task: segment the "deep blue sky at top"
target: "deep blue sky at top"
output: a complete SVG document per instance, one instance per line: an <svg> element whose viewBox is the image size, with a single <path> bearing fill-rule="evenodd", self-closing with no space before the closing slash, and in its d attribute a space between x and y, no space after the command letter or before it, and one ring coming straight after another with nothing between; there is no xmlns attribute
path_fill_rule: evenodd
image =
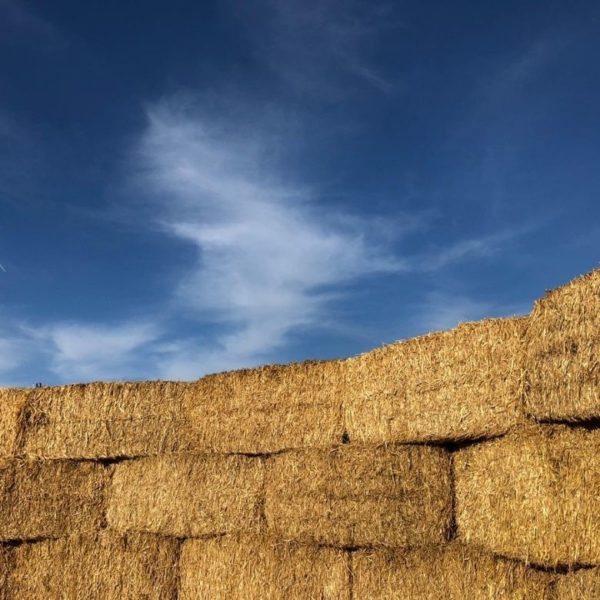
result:
<svg viewBox="0 0 600 600"><path fill-rule="evenodd" d="M596 2L380 2L297 0L172 2L100 2L0 0L0 385L70 382L100 378L194 378L208 372L272 362L350 355L384 343L473 319L527 312L540 293L598 265L600 243L600 8Z"/></svg>

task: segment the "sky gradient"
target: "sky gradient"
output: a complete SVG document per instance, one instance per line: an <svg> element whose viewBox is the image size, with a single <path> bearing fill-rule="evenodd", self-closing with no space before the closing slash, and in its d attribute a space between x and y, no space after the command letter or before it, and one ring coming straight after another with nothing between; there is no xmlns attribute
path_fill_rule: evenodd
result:
<svg viewBox="0 0 600 600"><path fill-rule="evenodd" d="M261 364L352 355L392 341L456 325L459 321L526 313L541 293L599 265L600 243L600 9L596 2L383 2L284 0L146 3L0 0L0 385L58 384L101 379L193 379L207 373Z"/></svg>

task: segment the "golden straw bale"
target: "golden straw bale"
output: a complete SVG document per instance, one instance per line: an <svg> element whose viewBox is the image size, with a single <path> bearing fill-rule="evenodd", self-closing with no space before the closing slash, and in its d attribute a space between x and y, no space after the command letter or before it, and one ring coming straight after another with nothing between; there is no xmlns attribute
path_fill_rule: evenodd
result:
<svg viewBox="0 0 600 600"><path fill-rule="evenodd" d="M343 432L341 403L343 392L342 381L344 370L344 361L311 362L298 364L265 366L260 368L222 373L206 377L190 385L185 394L187 414L195 431L194 443L196 448L223 452L268 453L298 447L326 447L340 442Z"/></svg>
<svg viewBox="0 0 600 600"><path fill-rule="evenodd" d="M600 600L600 569L596 568L592 569L581 569L560 577L555 584L555 594L553 600Z"/></svg>
<svg viewBox="0 0 600 600"><path fill-rule="evenodd" d="M208 540L189 540L184 542L180 559L181 579L180 600L192 600L203 598L214 600L303 600L311 598L325 600L350 600L348 558L343 551L312 546L300 546L287 544L258 536L224 536Z"/></svg>
<svg viewBox="0 0 600 600"><path fill-rule="evenodd" d="M73 532L91 530L100 527L103 516L105 489L109 479L109 469L99 464L64 461L28 461L11 459L0 462L0 540L18 540L62 536Z"/></svg>
<svg viewBox="0 0 600 600"><path fill-rule="evenodd" d="M423 446L385 447L363 447L349 445L327 451L311 450L290 452L270 458L267 476L265 512L268 526L279 538L346 546L375 545L405 546L440 542L444 540L451 518L451 485L448 453L443 449Z"/></svg>
<svg viewBox="0 0 600 600"><path fill-rule="evenodd" d="M20 432L20 416L30 391L25 389L5 388L0 388L0 458L14 456L16 453L16 445Z"/></svg>
<svg viewBox="0 0 600 600"><path fill-rule="evenodd" d="M264 467L262 459L239 456L201 455L194 456L171 455L122 462L116 465L109 502L108 522L117 529L127 531L143 531L183 537L258 529L261 524L262 494L264 483Z"/></svg>
<svg viewBox="0 0 600 600"><path fill-rule="evenodd" d="M549 584L551 579L547 574L528 569L525 565L497 558L478 550L453 543L442 547L429 547L405 551L359 551L352 554L353 596L354 600L471 600L549 600Z"/></svg>
<svg viewBox="0 0 600 600"><path fill-rule="evenodd" d="M135 534L120 538L110 533L96 533L21 545L15 549L15 566L9 578L9 596L21 600L52 600L75 599L98 600L160 600L176 597L176 566L178 541L140 534Z"/></svg>
<svg viewBox="0 0 600 600"><path fill-rule="evenodd" d="M479 444L459 451L455 456L456 516L459 537L465 541L484 545L499 554L546 566L600 563L600 431L575 430L562 426L536 427L495 441Z"/></svg>
<svg viewBox="0 0 600 600"><path fill-rule="evenodd" d="M519 402L522 384L522 340L527 318L489 319L475 323L465 323L450 331L435 333L380 348L350 360L345 407L345 425L351 440L373 443L393 441L400 442L459 440L493 436L504 433L519 420L521 409Z"/></svg>
<svg viewBox="0 0 600 600"><path fill-rule="evenodd" d="M567 285L550 292L535 304L526 336L526 373L527 383L526 406L529 413L538 418L549 420L578 420L600 417L600 270L596 270L573 281Z"/></svg>
<svg viewBox="0 0 600 600"><path fill-rule="evenodd" d="M187 384L171 382L147 382L143 383L98 383L46 388L33 391L27 410L26 426L25 453L31 456L49 458L103 458L150 455L187 449L187 440L181 402L182 393Z"/></svg>

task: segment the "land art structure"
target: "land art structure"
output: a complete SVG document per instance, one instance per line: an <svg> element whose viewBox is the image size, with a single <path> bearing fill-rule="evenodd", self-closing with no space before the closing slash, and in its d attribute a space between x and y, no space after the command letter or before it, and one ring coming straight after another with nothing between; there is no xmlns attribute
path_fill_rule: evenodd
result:
<svg viewBox="0 0 600 600"><path fill-rule="evenodd" d="M195 382L101 383L48 388L0 390L0 599L95 599L384 600L600 599L600 271L595 271L543 296L528 316L463 324L453 330L412 339L344 360L273 366L209 376Z"/></svg>

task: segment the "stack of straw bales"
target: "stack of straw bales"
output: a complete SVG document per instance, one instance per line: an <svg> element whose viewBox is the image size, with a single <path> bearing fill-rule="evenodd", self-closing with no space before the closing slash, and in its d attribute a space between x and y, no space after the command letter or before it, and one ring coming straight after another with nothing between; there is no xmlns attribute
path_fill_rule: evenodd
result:
<svg viewBox="0 0 600 600"><path fill-rule="evenodd" d="M2 389L0 395L0 599L128 599L199 598L245 600L411 600L551 600L600 599L600 271L595 271L545 295L527 317L489 320L387 346L351 359L277 366L213 375L195 382L101 383L37 389Z"/></svg>

